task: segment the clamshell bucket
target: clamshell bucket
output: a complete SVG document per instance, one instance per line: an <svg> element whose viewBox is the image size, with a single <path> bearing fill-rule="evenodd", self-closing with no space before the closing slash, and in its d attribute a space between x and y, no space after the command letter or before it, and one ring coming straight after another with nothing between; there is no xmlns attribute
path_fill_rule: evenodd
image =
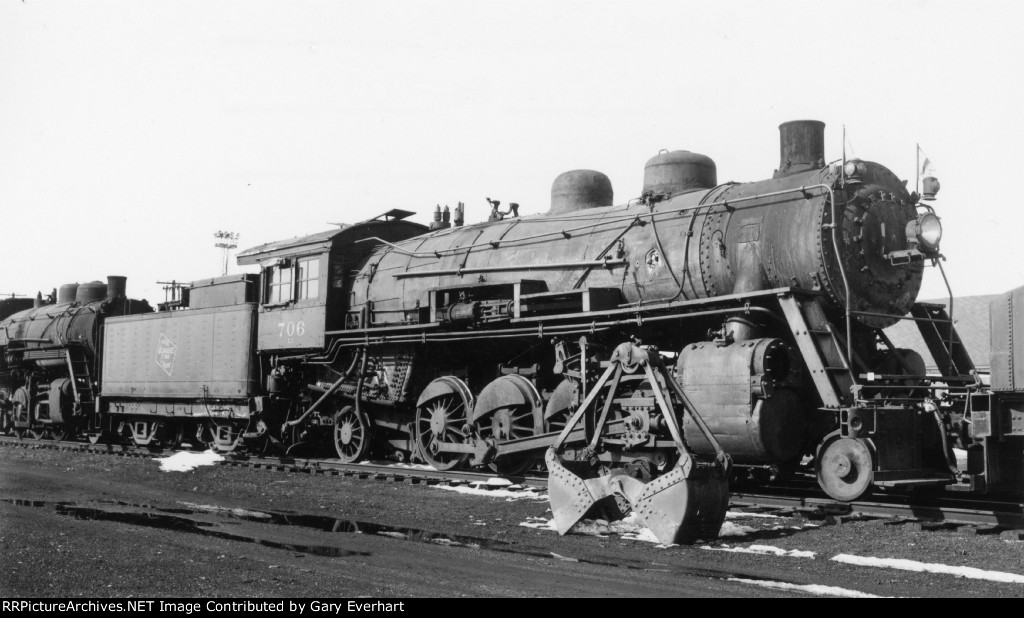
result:
<svg viewBox="0 0 1024 618"><path fill-rule="evenodd" d="M729 496L727 478L729 459L685 395L660 361L657 353L626 343L617 348L606 371L587 396L545 456L549 472L549 498L556 529L564 535L593 509L605 500L624 499L641 522L663 543L691 543L696 540L716 538L728 509ZM667 472L646 483L619 470L592 478L583 478L568 468L560 454L564 442L588 411L597 412L595 404L603 388L611 383L590 442L580 453L584 462L595 455L623 372L632 373L642 367L675 442L679 456L674 466ZM683 439L672 403L672 394L679 398L707 439L716 447L717 457L712 462L699 462L692 457Z"/></svg>

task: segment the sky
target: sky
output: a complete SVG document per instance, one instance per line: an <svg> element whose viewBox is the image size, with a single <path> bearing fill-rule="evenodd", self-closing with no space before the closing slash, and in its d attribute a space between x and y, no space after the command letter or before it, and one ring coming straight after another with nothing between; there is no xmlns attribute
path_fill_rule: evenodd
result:
<svg viewBox="0 0 1024 618"><path fill-rule="evenodd" d="M435 205L465 203L467 224L487 219L487 197L520 203L522 215L547 211L553 178L565 170L588 168L610 176L617 204L640 195L644 163L662 149L687 149L713 158L720 182L769 178L779 162L778 124L800 118L826 122L826 159L839 159L846 125L847 155L880 162L914 185L917 143L933 162L942 187L934 206L943 219L945 267L955 295L991 294L1024 285L1024 261L1017 253L1024 220L1014 187L1021 164L1024 2L859 1L441 1L90 1L0 0L0 269L0 295L44 293L64 283L127 275L129 296L163 301L162 280L188 281L222 274L216 231L237 232L239 249L331 229L331 223L365 220L393 208L412 210L426 224ZM941 275L929 267L920 298L946 296Z"/></svg>

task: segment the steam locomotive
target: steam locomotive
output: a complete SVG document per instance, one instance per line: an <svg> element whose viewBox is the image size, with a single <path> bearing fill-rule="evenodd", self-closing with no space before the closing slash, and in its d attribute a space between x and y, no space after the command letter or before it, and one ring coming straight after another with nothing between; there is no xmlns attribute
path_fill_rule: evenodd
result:
<svg viewBox="0 0 1024 618"><path fill-rule="evenodd" d="M436 211L430 227L408 221L409 211L394 209L369 220L314 235L257 246L238 254L239 265L259 265L260 273L193 282L180 300L157 311L124 297L123 282L113 278L102 295L94 284L0 320L0 388L7 392L3 421L21 435L83 433L95 441L121 436L141 445L202 445L224 450L284 448L327 442L346 463L377 455L422 460L441 470L468 464L515 474L541 464L563 472L586 507L605 493L640 493L678 468L695 481L693 493L721 503L715 479L731 469L755 478L776 478L811 460L821 488L836 500L854 500L873 488L932 487L947 490L1020 494L1024 485L1024 422L1018 397L1022 380L982 384L944 306L916 303L925 265L940 264L941 222L930 204L881 164L855 159L825 163L823 122L797 121L781 124L780 166L769 180L719 183L712 159L686 151L663 152L646 162L641 196L616 205L608 176L591 170L569 171L554 180L548 212L527 217L493 204L490 221L465 226L463 206ZM883 330L901 319L916 323L941 375L927 375L921 354L894 346ZM1000 358L1011 375L1018 352L1011 348ZM956 464L954 445L968 451L967 466Z"/></svg>

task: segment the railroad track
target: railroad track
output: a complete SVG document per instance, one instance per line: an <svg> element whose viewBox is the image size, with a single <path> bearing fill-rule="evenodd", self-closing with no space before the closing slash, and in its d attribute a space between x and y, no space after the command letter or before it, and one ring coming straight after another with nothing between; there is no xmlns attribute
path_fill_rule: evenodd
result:
<svg viewBox="0 0 1024 618"><path fill-rule="evenodd" d="M846 503L822 497L810 491L774 490L754 492L732 491L730 498L731 506L791 509L813 512L818 516L834 518L838 521L848 518L884 518L944 526L973 526L976 533L994 533L1006 530L1024 530L1024 503L1011 501L998 501L968 500L954 496L910 494L873 494L862 500Z"/></svg>
<svg viewBox="0 0 1024 618"><path fill-rule="evenodd" d="M398 464L365 462L353 464L346 464L333 459L284 456L268 456L260 457L241 454L225 454L225 458L219 465L331 476L343 476L366 480L403 481L415 484L460 484L483 483L498 476L529 489L547 489L547 476L511 476L488 472L461 470L440 471ZM173 451L152 450L125 444L92 444L70 441L28 440L0 435L0 445L15 448L44 449L141 458L165 457Z"/></svg>
<svg viewBox="0 0 1024 618"><path fill-rule="evenodd" d="M733 507L796 512L812 518L825 518L836 523L850 519L865 518L886 518L897 522L918 523L925 529L953 526L970 526L972 531L980 533L997 533L1009 530L1024 530L1024 504L1020 501L987 501L935 494L873 494L868 499L845 503L823 497L808 484L777 488L760 488L756 491L732 490L730 502ZM389 482L454 485L484 483L498 475L494 473L463 470L457 471L441 471L403 465L369 463L347 464L331 459L282 456L261 457L230 454L219 465ZM143 458L166 456L167 452L142 449L133 445L115 444L94 445L80 442L31 440L0 436L0 446L15 448L42 449ZM528 490L547 490L547 477L539 475L502 477ZM1017 538L1024 538L1024 532L1019 532Z"/></svg>

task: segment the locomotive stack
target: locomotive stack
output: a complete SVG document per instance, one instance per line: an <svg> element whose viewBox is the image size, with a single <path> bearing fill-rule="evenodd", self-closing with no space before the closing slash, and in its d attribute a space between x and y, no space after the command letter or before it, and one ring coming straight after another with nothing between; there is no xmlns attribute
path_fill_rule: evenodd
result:
<svg viewBox="0 0 1024 618"><path fill-rule="evenodd" d="M941 226L933 209L883 165L856 159L825 163L823 123L797 120L781 126L780 164L770 180L720 184L711 158L684 151L662 153L647 162L641 195L616 206L609 178L592 170L569 171L554 180L550 210L530 217L493 209L490 221L471 225L436 214L431 228L407 221L412 212L395 209L367 221L302 238L270 243L240 253L238 264L260 266L260 276L227 277L193 284L188 307L155 313L124 297L115 280L99 298L91 293L13 314L0 321L0 387L9 394L3 417L18 431L128 438L141 445L204 444L223 450L329 444L348 463L377 454L424 461L442 470L470 463L513 473L546 463L552 470L553 508L577 518L596 507L631 508L676 520L662 533L668 541L716 532L728 498L719 485L730 467L756 478L778 478L811 459L821 488L836 500L853 500L873 489L909 487L1019 495L1024 493L1024 462L1017 383L1000 390L983 387L943 306L916 303L925 265L938 263ZM926 375L920 354L892 346L883 329L901 320L915 321L942 375ZM958 467L952 451L957 444L969 452L966 469ZM692 499L705 511L699 523L682 502Z"/></svg>

